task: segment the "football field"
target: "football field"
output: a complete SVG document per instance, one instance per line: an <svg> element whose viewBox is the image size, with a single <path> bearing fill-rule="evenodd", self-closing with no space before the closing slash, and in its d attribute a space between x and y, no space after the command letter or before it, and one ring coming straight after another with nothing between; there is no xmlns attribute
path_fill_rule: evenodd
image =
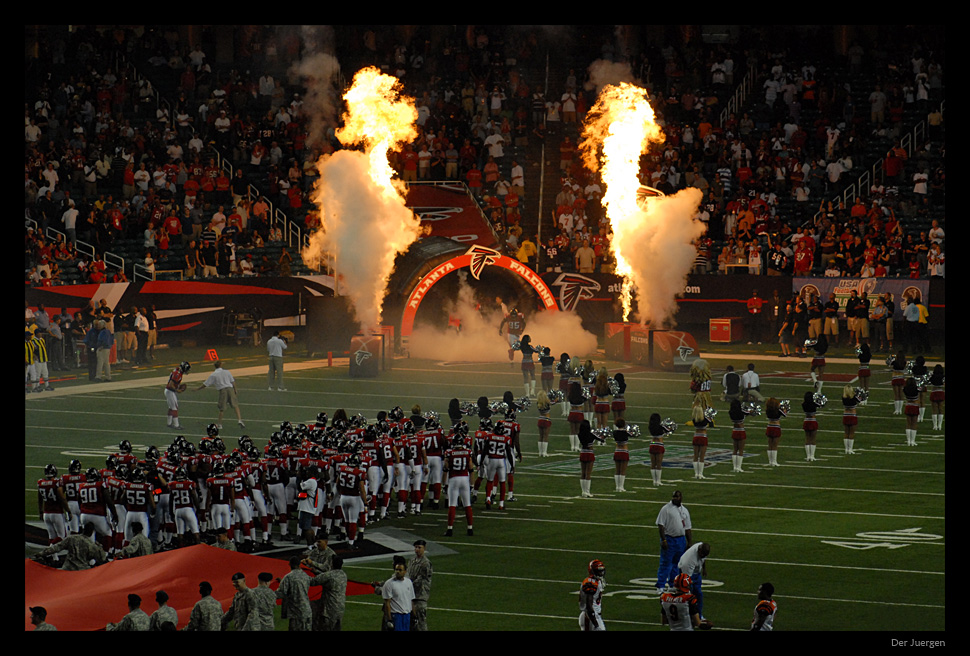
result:
<svg viewBox="0 0 970 656"><path fill-rule="evenodd" d="M608 631L665 631L655 591L660 541L654 519L675 490L681 490L692 519L694 540L711 544L704 584L704 614L719 632L748 630L760 583L774 583L778 631L862 631L909 632L945 630L945 431L933 431L928 407L914 446L906 446L904 416L894 416L888 369L876 355L868 404L860 407L854 455L844 454L840 402L842 384L854 384L856 365L850 349L830 350L824 391L829 403L819 411L817 461L806 463L800 402L810 388L809 360L722 348L723 353L703 352L713 368L716 426L710 430L705 480L695 480L692 465L689 374L657 371L592 356L595 365L626 376L627 422L643 427L643 438L632 440L625 494L614 492L612 442L597 447L590 498L581 498L578 455L569 452L568 425L555 407L549 457L538 458L535 406L520 414L523 457L514 470L514 500L501 510L474 503L475 536L465 536L464 515L459 511L453 538L444 538L445 508L367 526L369 540L384 531L426 540L435 575L428 609L430 630L577 631L578 590L591 558L605 561L607 588L602 610ZM507 389L518 399L523 393L519 364L398 359L376 378L349 378L347 360L286 361L286 392L267 391L265 354L259 349L220 348L224 366L235 374L246 429L237 428L234 416L226 416L221 436L230 450L245 431L261 450L281 421L311 423L319 411L360 413L372 421L378 412L400 405L407 414L414 403L440 414L446 427L448 400L500 399ZM196 444L217 416L215 391L184 392L180 402L181 432L166 428L163 389L169 372L182 358L191 361L190 391L213 370L202 349L161 349L154 367L120 372L112 383L58 382L54 391L28 395L25 404L25 521L37 524L36 483L48 462L64 473L72 457L99 469L124 438L131 441L139 458L150 444L163 450L180 433ZM767 466L764 414L748 419L743 473L732 473L728 405L716 399L726 364L742 371L749 361L757 364L764 396L791 400L791 415L783 420L778 468ZM678 430L668 438L662 487L653 486L649 468L647 419L654 411L677 422ZM375 630L379 625L380 597L348 597L344 630ZM391 575L390 556L346 561L345 570L355 581L383 580Z"/></svg>

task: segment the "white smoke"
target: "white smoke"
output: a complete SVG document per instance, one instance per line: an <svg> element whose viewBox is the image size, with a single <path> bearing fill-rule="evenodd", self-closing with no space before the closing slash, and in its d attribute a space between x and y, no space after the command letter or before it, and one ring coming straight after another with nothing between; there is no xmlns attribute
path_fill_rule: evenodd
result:
<svg viewBox="0 0 970 656"><path fill-rule="evenodd" d="M332 26L301 26L301 40L303 44L303 53L300 60L292 63L289 70L289 76L296 79L305 89L302 108L308 130L307 145L312 146L325 140L337 125L340 105L340 94L338 86L340 81L340 64L334 53L334 38Z"/></svg>
<svg viewBox="0 0 970 656"><path fill-rule="evenodd" d="M624 254L633 271L632 276L636 294L639 322L658 328L670 324L677 310L676 297L682 293L688 276L693 266L697 252L694 243L706 231L704 223L694 218L702 198L702 192L695 188L686 188L670 196L650 198L647 210L642 213L642 218L628 223L630 228L615 236L623 241Z"/></svg>
<svg viewBox="0 0 970 656"><path fill-rule="evenodd" d="M587 90L593 90L598 94L606 85L618 85L622 83L634 84L640 86L641 84L632 70L628 62L615 62L601 59L593 62L588 68L589 77L584 86Z"/></svg>
<svg viewBox="0 0 970 656"><path fill-rule="evenodd" d="M496 312L482 316L477 307L473 288L466 282L467 272L459 271L460 280L458 298L444 305L448 315L461 320L460 330L438 328L424 324L416 325L410 338L409 347L411 357L437 360L491 362L508 362L508 339L505 333L499 336L499 327L502 321L501 312ZM527 318L525 333L530 335L533 346L548 346L557 361L561 352L568 352L571 356L590 357L596 354L597 344L596 336L583 329L580 317L573 312L553 311L542 311ZM517 366L522 357L517 352L513 357Z"/></svg>

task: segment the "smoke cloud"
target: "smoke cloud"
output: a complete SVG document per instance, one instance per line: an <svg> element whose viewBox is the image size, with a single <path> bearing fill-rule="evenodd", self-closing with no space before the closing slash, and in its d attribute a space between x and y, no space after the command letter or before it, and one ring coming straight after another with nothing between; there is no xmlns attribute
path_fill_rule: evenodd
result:
<svg viewBox="0 0 970 656"><path fill-rule="evenodd" d="M499 335L498 329L503 317L498 312L483 316L477 309L473 289L465 280L467 272L459 271L460 280L458 298L445 305L449 315L461 319L461 331L441 329L423 324L414 326L409 345L411 357L440 360L491 362L508 362L508 340L505 334ZM525 333L530 335L533 346L549 346L552 355L558 359L560 353L567 352L574 357L587 357L595 355L597 347L596 336L583 329L580 317L573 312L553 311L544 311L527 318ZM522 357L517 354L514 358L517 365Z"/></svg>

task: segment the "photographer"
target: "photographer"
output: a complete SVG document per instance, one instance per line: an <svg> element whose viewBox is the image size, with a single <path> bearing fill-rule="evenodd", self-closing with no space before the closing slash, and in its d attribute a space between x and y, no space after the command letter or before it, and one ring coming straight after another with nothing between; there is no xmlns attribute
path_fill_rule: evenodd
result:
<svg viewBox="0 0 970 656"><path fill-rule="evenodd" d="M287 347L288 343L286 339L280 335L280 331L275 331L273 337L267 341L268 356L269 358L268 381L268 388L271 392L275 388L279 391L286 391L283 382L283 352Z"/></svg>

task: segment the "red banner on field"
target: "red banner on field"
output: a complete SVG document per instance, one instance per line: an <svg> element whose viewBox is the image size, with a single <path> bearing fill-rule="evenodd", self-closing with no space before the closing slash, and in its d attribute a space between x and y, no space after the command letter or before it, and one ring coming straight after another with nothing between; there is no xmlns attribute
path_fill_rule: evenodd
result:
<svg viewBox="0 0 970 656"><path fill-rule="evenodd" d="M128 613L127 598L132 592L142 598L141 608L150 615L156 608L155 593L163 589L169 596L168 604L178 612L178 628L187 625L193 605L200 599L198 588L199 582L208 581L213 587L212 595L227 610L235 593L231 583L231 576L238 571L245 574L248 587L257 587L259 572L269 572L280 579L290 571L288 561L279 559L227 551L206 545L189 547L138 558L115 561L89 570L74 572L51 568L25 558L25 630L32 630L28 607L41 606L47 609L47 621L61 630L87 631L104 629L109 622L117 623ZM347 595L373 594L373 589L369 584L349 582ZM321 587L310 587L310 599L319 598ZM270 586L275 589L278 584L274 581Z"/></svg>

